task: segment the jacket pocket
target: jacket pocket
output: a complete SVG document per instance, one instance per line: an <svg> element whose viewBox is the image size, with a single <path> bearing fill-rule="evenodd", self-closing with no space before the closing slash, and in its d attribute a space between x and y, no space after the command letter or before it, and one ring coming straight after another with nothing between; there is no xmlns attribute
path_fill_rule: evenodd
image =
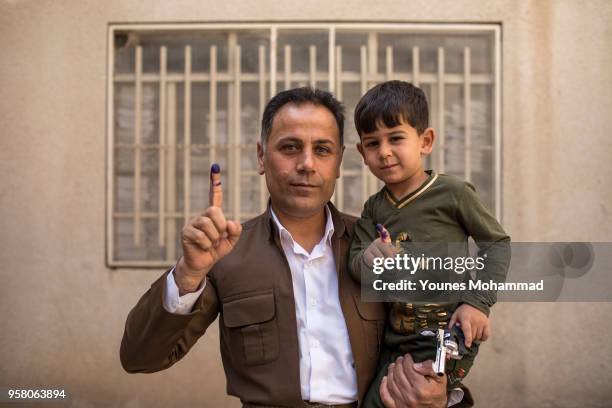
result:
<svg viewBox="0 0 612 408"><path fill-rule="evenodd" d="M261 292L236 299L223 304L223 321L229 332L232 350L242 349L239 354L245 365L255 365L267 363L277 359L279 352L279 340L278 329L275 314L275 305L274 294L272 290L265 292Z"/></svg>
<svg viewBox="0 0 612 408"><path fill-rule="evenodd" d="M354 293L353 297L358 313L362 321L362 325L364 330L364 337L369 355L377 358L381 349L386 318L386 310L383 303L367 302L362 302L360 299L360 295Z"/></svg>

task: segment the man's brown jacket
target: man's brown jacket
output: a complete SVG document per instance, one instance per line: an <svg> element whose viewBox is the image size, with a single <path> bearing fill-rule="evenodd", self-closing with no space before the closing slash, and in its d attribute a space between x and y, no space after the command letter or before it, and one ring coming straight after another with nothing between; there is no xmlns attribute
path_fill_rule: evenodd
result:
<svg viewBox="0 0 612 408"><path fill-rule="evenodd" d="M128 316L120 352L123 367L129 372L155 372L169 367L184 356L219 314L221 354L227 381L227 392L248 403L292 407L302 405L299 366L299 352L295 306L291 273L279 241L279 235L269 210L265 213L245 223L241 237L233 251L217 263L208 275L206 286L190 314L178 315L167 312L163 306L166 274L159 278L143 296ZM332 241L338 276L339 300L348 330L357 376L359 401L363 400L364 395L375 373L385 323L385 310L383 304L360 302L360 286L350 278L346 260L355 218L340 213L329 203L334 226Z"/></svg>

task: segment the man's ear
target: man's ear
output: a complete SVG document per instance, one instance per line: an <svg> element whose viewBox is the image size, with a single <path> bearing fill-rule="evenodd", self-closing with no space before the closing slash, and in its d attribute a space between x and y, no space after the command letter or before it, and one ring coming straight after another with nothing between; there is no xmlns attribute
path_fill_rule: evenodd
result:
<svg viewBox="0 0 612 408"><path fill-rule="evenodd" d="M263 145L258 141L256 145L257 152L258 168L258 172L261 176L265 173L264 158L264 152Z"/></svg>
<svg viewBox="0 0 612 408"><path fill-rule="evenodd" d="M356 145L357 149L361 155L364 161L364 164L367 165L364 152L363 147L361 143L357 143Z"/></svg>
<svg viewBox="0 0 612 408"><path fill-rule="evenodd" d="M420 135L421 143L421 153L427 155L431 154L436 136L434 128L428 128Z"/></svg>
<svg viewBox="0 0 612 408"><path fill-rule="evenodd" d="M342 144L341 149L339 155L339 160L337 168L337 173L336 178L339 178L341 175L341 167L343 156L343 154L345 150L345 146L343 145Z"/></svg>

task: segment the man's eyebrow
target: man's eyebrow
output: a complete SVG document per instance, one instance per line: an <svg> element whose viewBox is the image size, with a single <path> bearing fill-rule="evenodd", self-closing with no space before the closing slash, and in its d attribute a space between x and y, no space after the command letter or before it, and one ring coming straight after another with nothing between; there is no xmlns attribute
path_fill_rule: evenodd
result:
<svg viewBox="0 0 612 408"><path fill-rule="evenodd" d="M315 138L314 143L319 144L334 144L336 143L332 140L328 139L316 139Z"/></svg>
<svg viewBox="0 0 612 408"><path fill-rule="evenodd" d="M282 136L278 139L277 143L286 142L291 142L302 143L302 140L299 138L294 136L288 135L290 136Z"/></svg>

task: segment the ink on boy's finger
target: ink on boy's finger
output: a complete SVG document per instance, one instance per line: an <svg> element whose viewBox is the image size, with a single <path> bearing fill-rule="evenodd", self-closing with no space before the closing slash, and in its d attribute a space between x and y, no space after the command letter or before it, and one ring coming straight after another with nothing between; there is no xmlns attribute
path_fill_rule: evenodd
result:
<svg viewBox="0 0 612 408"><path fill-rule="evenodd" d="M381 224L376 224L376 229L383 243L390 243L391 241L390 235L386 228Z"/></svg>
<svg viewBox="0 0 612 408"><path fill-rule="evenodd" d="M212 164L210 172L210 179L209 202L209 206L215 206L221 208L223 200L223 195L221 179L221 170L219 165L215 163L216 164Z"/></svg>

